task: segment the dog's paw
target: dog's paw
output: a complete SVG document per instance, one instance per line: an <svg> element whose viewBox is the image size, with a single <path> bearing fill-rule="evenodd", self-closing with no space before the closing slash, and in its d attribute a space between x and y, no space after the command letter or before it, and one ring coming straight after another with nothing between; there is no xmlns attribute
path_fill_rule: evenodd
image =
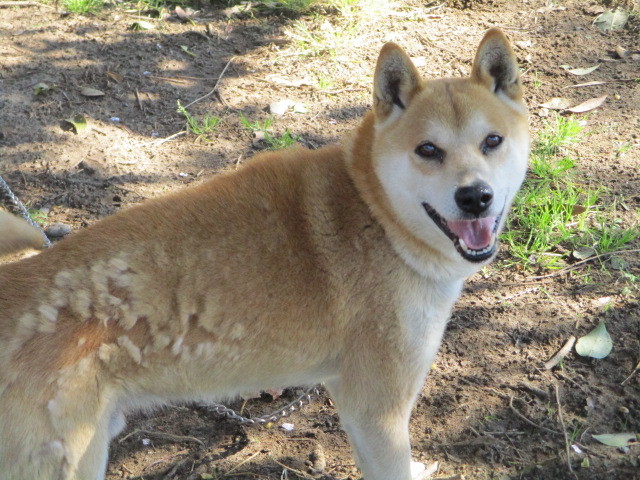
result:
<svg viewBox="0 0 640 480"><path fill-rule="evenodd" d="M412 480L425 480L427 479L438 470L438 461L428 466L422 463L411 461L411 470Z"/></svg>

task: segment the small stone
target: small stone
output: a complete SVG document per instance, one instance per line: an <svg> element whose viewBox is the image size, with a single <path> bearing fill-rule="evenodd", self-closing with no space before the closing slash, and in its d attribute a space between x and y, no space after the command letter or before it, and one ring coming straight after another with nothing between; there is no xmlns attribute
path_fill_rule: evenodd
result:
<svg viewBox="0 0 640 480"><path fill-rule="evenodd" d="M44 230L47 236L56 238L63 237L71 233L72 229L70 226L62 223L55 223L49 226Z"/></svg>

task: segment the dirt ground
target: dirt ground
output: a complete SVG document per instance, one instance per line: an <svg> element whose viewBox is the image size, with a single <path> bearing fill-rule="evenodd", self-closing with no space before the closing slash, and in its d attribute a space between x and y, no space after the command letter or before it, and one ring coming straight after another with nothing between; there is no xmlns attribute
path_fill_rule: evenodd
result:
<svg viewBox="0 0 640 480"><path fill-rule="evenodd" d="M204 6L185 23L172 14L163 20L145 18L159 12L134 10L121 3L93 15L65 14L49 5L0 9L0 173L29 208L38 209L45 226L60 221L78 230L122 208L216 175L221 168L233 168L266 146L240 120L263 121L273 117L274 136L288 131L311 149L339 140L371 105L372 72L379 47L390 39L404 46L426 77L468 75L473 54L484 30L497 24L512 40L521 63L534 138L549 117L540 104L554 97L568 97L576 104L593 97L609 95L601 108L578 116L586 123L582 141L570 147L583 181L608 188L602 202L616 203L622 225L637 226L640 198L640 21L635 15L623 30L603 35L592 23L602 5L586 1L563 2L486 0L432 3L411 0L389 3L373 2L360 19L331 10L297 18L260 7L238 13L216 4ZM533 278L551 273L507 267L505 250L494 265L470 279L453 315L440 353L415 408L411 424L415 460L440 463L436 477L454 479L640 479L640 446L617 448L599 444L591 434L640 431L640 372L633 371L640 359L639 258L627 253L625 274L592 262L565 274ZM356 479L358 474L332 401L324 394L287 420L293 427L246 427L219 417L202 406L177 406L130 418L128 430L112 444L107 479L274 479L295 478ZM552 372L542 366L571 335L582 336L603 319L614 341L613 353L603 360L589 360L572 353ZM177 100L184 106L208 94L216 85L217 91L187 108L198 119L207 114L221 118L215 133L204 137L184 133L185 117L177 112ZM251 416L279 409L301 391L295 387L276 400L269 395L229 404ZM270 103L286 99L304 106L275 117L268 111ZM77 134L64 128L63 120L79 114L86 116L89 126ZM575 77L560 66L582 67L601 65L587 76ZM156 28L134 31L131 25L146 20ZM598 86L564 89L572 84L602 80ZM99 90L104 95L92 97L82 95L84 86ZM51 89L36 94L33 86L43 82ZM621 59L615 48L624 47L629 55ZM323 473L311 471L325 459ZM640 249L637 239L626 248Z"/></svg>

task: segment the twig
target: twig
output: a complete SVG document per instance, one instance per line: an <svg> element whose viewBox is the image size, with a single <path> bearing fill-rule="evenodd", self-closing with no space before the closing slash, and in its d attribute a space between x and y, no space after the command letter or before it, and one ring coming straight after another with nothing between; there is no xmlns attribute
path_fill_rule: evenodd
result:
<svg viewBox="0 0 640 480"><path fill-rule="evenodd" d="M289 470L304 478L315 480L315 477L313 477L301 471L295 469L280 462L274 458L270 458L277 464L283 468L287 470Z"/></svg>
<svg viewBox="0 0 640 480"><path fill-rule="evenodd" d="M183 130L163 139L156 140L149 142L147 142L140 145L143 146L158 146L164 143L172 140L178 137L179 136L186 134L188 132Z"/></svg>
<svg viewBox="0 0 640 480"><path fill-rule="evenodd" d="M558 415L562 429L562 432L565 440L565 444L567 459L567 463L569 470L573 476L577 479L577 477L573 469L571 464L570 449L570 444L565 425L563 418L562 409L559 392L558 384L554 382L554 388L556 400L558 408Z"/></svg>
<svg viewBox="0 0 640 480"><path fill-rule="evenodd" d="M530 425L550 433L557 435L562 435L562 433L548 428L537 424L529 419L518 411L513 404L513 397L510 397L509 406L512 412L517 416Z"/></svg>
<svg viewBox="0 0 640 480"><path fill-rule="evenodd" d="M178 456L184 455L189 453L189 451L187 450L184 450L177 452L174 454L164 457L161 458L152 462L144 467L143 466L143 470L147 470L159 464L166 463Z"/></svg>
<svg viewBox="0 0 640 480"><path fill-rule="evenodd" d="M629 376L622 381L620 385L625 385L635 374L639 369L640 371L640 362L638 362L638 363L633 370Z"/></svg>
<svg viewBox="0 0 640 480"><path fill-rule="evenodd" d="M586 259L577 262L569 266L562 269L556 271L550 274L539 276L529 277L525 280L536 280L553 277L559 275L565 274L579 266L590 261L618 254L629 253L635 253L640 252L640 249L631 249L629 250L621 250L595 255Z"/></svg>
<svg viewBox="0 0 640 480"><path fill-rule="evenodd" d="M166 439L177 442L184 441L188 441L197 443L203 447L206 445L201 440L195 437L175 435L163 432L156 431L142 430L135 430L118 441L121 443L132 436L138 434L144 435L153 436Z"/></svg>
<svg viewBox="0 0 640 480"><path fill-rule="evenodd" d="M135 90L135 94L137 101L139 107L142 112L142 113L146 115L142 102L140 98L139 92L136 88Z"/></svg>
<svg viewBox="0 0 640 480"><path fill-rule="evenodd" d="M193 101L184 107L185 109L202 100L210 96L215 93L226 71L231 64L235 57L232 57L227 63L220 74L213 88L210 92L203 96Z"/></svg>
<svg viewBox="0 0 640 480"><path fill-rule="evenodd" d="M544 365L545 369L550 370L560 363L565 356L570 352L576 340L576 336L571 336L554 356L551 357Z"/></svg>
<svg viewBox="0 0 640 480"><path fill-rule="evenodd" d="M223 476L227 476L229 475L240 467L254 458L262 452L258 451L253 454L247 458L240 462L224 474Z"/></svg>

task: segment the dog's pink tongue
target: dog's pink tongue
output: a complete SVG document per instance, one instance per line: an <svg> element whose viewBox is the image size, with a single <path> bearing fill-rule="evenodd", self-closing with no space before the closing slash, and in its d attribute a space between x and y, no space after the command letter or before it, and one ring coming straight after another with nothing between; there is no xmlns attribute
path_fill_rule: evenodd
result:
<svg viewBox="0 0 640 480"><path fill-rule="evenodd" d="M463 240L467 247L474 250L480 250L489 246L491 242L491 238L495 223L496 217L487 217L470 220L447 221L448 228L456 235Z"/></svg>

